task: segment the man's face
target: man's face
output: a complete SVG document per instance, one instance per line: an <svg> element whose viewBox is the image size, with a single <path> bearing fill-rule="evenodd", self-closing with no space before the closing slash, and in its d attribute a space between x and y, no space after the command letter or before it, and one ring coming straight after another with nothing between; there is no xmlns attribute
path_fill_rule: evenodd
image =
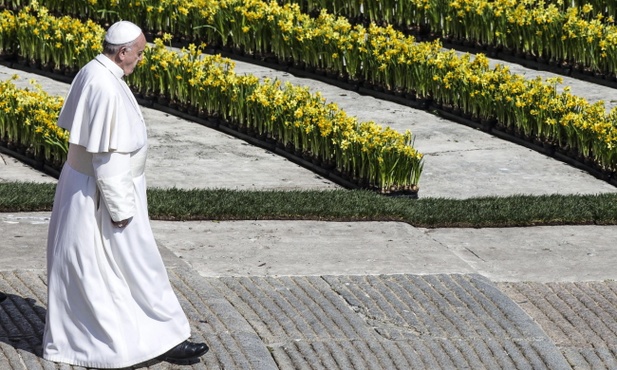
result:
<svg viewBox="0 0 617 370"><path fill-rule="evenodd" d="M129 48L123 48L119 53L119 57L121 62L120 66L123 70L126 76L130 75L134 70L137 64L141 61L143 57L143 53L146 45L146 41L145 37L142 33L137 39L133 45Z"/></svg>

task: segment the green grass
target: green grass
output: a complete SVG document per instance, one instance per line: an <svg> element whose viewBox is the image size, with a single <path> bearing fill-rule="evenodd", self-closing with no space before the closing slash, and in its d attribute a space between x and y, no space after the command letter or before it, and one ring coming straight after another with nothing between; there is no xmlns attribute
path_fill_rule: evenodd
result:
<svg viewBox="0 0 617 370"><path fill-rule="evenodd" d="M585 195L565 195L490 197L465 199L425 198L416 199L388 197L366 191L348 190L308 191L260 191L212 190L148 189L150 218L158 220L310 220L347 221L401 221L420 227L502 227L552 225L581 225L592 224L617 225L617 194ZM18 212L51 211L55 184L44 184L15 182L11 183L0 183L0 212Z"/></svg>

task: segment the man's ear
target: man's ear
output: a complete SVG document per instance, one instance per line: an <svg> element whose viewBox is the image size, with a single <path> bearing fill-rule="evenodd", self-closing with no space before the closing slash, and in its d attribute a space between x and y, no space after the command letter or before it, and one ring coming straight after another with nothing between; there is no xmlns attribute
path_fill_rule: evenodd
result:
<svg viewBox="0 0 617 370"><path fill-rule="evenodd" d="M127 48L126 47L122 47L119 51L118 54L118 58L121 60L123 60L125 57L127 50Z"/></svg>

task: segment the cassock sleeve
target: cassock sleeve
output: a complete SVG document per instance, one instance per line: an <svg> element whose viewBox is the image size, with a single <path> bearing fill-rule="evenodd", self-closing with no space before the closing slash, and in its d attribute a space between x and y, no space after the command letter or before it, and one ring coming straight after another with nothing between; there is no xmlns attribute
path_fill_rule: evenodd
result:
<svg viewBox="0 0 617 370"><path fill-rule="evenodd" d="M97 186L113 221L120 221L128 219L134 216L135 212L135 199L132 174L130 153L106 152L106 153L93 153L93 164Z"/></svg>

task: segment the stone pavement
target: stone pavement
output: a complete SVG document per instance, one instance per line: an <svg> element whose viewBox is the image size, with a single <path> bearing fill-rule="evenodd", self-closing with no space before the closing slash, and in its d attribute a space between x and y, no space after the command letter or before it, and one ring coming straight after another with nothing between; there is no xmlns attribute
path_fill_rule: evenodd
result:
<svg viewBox="0 0 617 370"><path fill-rule="evenodd" d="M194 340L204 340L212 347L199 364L179 366L156 362L142 364L145 369L617 369L617 288L616 253L617 226L584 226L487 229L427 229L391 222L248 221L151 222L172 282L192 324ZM282 79L309 86L363 121L372 120L402 130L409 128L416 134L416 147L426 155L425 171L421 180L420 197L466 198L490 195L615 192L616 188L585 173L540 154L424 112L258 66L238 62L237 72ZM150 187L261 189L332 189L338 186L282 158L230 136L160 112L144 109L150 136L150 154L147 171ZM9 293L9 300L0 305L0 369L76 369L40 359L40 338L46 312L45 246L48 212L0 214L0 290ZM56 181L0 153L0 181ZM617 90L566 78L574 93L592 100L604 99L610 107L617 103ZM65 95L68 85L0 66L0 79L19 73L19 84L26 85L29 78L36 78L48 92ZM538 73L512 65L512 69L532 76Z"/></svg>

